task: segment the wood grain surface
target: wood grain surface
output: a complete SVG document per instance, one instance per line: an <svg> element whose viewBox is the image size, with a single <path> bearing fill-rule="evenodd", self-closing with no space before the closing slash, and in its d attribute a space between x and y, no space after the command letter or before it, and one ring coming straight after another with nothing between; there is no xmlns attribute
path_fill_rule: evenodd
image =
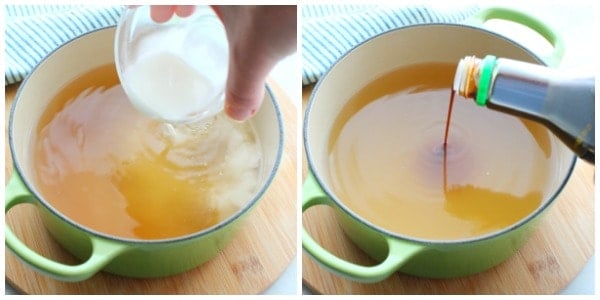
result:
<svg viewBox="0 0 600 300"><path fill-rule="evenodd" d="M328 294L553 294L564 288L580 271L594 251L594 167L578 159L574 173L565 188L543 219L529 241L512 257L496 267L481 273L463 278L451 279L427 279L396 273L385 281L373 284L364 284L351 281L334 275L318 266L308 254L302 253L302 273L303 283L315 293ZM346 237L335 220L332 208L318 206L309 209L302 215L302 223L309 233L327 249L340 257L359 264L370 265L375 263ZM303 88L303 104L305 107L313 87ZM303 179L306 174L306 161L303 155Z"/></svg>
<svg viewBox="0 0 600 300"><path fill-rule="evenodd" d="M228 246L215 258L195 269L178 275L156 279L133 279L101 272L90 279L79 283L68 283L55 280L34 271L19 260L10 250L5 247L5 263L6 279L13 287L26 294L257 294L263 291L280 276L296 253L296 173L297 125L296 108L285 93L274 83L270 83L279 102L284 120L285 132L285 150L278 173L262 200L248 217L242 229ZM67 263L78 263L75 259L55 242L44 228L36 209L29 205L17 205L6 216L6 222L25 243L43 255ZM9 86L5 88L6 94L6 123L11 104L17 90L17 86ZM12 172L12 162L6 137L6 147L5 166L6 184Z"/></svg>

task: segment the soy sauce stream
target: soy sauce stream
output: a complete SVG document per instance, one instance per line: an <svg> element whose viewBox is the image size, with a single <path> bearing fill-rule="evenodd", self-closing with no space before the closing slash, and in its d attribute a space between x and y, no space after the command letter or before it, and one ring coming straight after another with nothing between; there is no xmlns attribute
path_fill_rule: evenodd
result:
<svg viewBox="0 0 600 300"><path fill-rule="evenodd" d="M451 120L451 116L453 107L455 94L455 90L451 88L451 91L449 101L449 105L448 109L445 129L443 147L443 188L445 192L447 189L447 148L449 129Z"/></svg>
<svg viewBox="0 0 600 300"><path fill-rule="evenodd" d="M447 115L446 125L445 128L444 141L443 145L444 153L445 154L447 146L448 137L449 131L449 127L451 119L452 110L454 101L455 93L454 89L451 89L451 91L449 101L449 105Z"/></svg>

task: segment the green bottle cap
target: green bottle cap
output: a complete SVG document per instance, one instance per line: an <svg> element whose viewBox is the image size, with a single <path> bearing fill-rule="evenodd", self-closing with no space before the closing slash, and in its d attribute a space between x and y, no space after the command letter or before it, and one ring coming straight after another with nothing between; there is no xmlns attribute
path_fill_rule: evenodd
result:
<svg viewBox="0 0 600 300"><path fill-rule="evenodd" d="M497 58L492 55L487 55L482 61L482 65L477 92L476 99L476 103L481 106L485 106L487 102L494 68L495 68Z"/></svg>

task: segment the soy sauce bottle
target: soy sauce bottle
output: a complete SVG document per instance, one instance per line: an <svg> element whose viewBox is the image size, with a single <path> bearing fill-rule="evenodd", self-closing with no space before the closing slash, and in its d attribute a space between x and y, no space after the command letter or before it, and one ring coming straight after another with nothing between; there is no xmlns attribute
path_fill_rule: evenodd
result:
<svg viewBox="0 0 600 300"><path fill-rule="evenodd" d="M482 59L470 55L460 60L456 72L453 85L453 90L460 95L468 99L474 99L478 105L502 112L533 120L543 124L568 146L579 157L593 164L595 155L594 144L594 109L595 85L593 76L585 77L579 77L564 73L559 70L537 65L504 58L499 58L489 55Z"/></svg>

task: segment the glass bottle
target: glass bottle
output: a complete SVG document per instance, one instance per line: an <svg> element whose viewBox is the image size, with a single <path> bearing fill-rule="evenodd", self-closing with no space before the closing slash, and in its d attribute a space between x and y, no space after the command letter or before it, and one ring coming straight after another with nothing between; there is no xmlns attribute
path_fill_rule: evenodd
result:
<svg viewBox="0 0 600 300"><path fill-rule="evenodd" d="M477 104L498 111L533 120L543 124L550 130L581 158L594 164L594 114L595 80L594 76L582 77L566 73L560 70L534 64L488 55L482 59L472 56L468 56L460 60L456 72L453 85L453 90L460 95L468 99L474 99Z"/></svg>

